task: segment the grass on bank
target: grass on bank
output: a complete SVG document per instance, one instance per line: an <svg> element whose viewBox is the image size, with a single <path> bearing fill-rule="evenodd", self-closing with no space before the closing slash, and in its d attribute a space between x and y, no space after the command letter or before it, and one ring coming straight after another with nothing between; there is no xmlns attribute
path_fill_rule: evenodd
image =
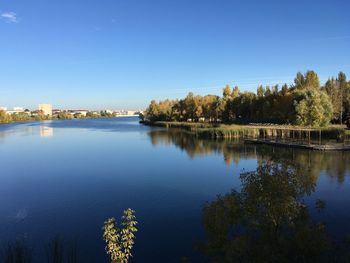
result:
<svg viewBox="0 0 350 263"><path fill-rule="evenodd" d="M256 124L246 125L232 124L204 123L182 122L175 122L157 121L159 122L147 123L143 124L160 127L183 129L201 138L245 138L274 137L272 138L279 137L288 139L295 138L305 138L309 136L312 138L317 138L321 135L322 139L333 139L337 140L350 139L350 130L346 130L345 125L333 125L326 127L316 128L297 126L290 125Z"/></svg>

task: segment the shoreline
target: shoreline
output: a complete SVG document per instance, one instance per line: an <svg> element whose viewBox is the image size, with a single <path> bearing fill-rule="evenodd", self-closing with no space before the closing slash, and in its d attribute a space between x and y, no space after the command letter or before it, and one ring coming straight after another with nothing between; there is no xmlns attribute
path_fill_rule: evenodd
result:
<svg viewBox="0 0 350 263"><path fill-rule="evenodd" d="M92 120L97 119L95 120L102 119L107 119L122 118L133 117L138 118L138 115L128 115L126 116L121 116L107 117L89 118L83 118L61 119L57 118L42 120L38 120L32 119L32 120L14 121L5 123L1 123L0 121L0 127L4 125L21 124L29 123L34 122L38 122L57 121L72 121L77 120L75 121L84 120Z"/></svg>
<svg viewBox="0 0 350 263"><path fill-rule="evenodd" d="M255 125L252 124L248 125L208 123L174 122L166 122L160 121L151 123L151 122L140 121L141 124L150 126L161 127L168 129L178 129L183 130L201 139L209 139L213 140L220 139L240 139L247 140L247 143L256 143L258 144L265 143L277 145L283 147L300 147L305 148L305 144L309 149L320 150L342 150L350 148L350 131L343 126L339 125L317 128L306 127L287 125L263 125L259 124Z"/></svg>

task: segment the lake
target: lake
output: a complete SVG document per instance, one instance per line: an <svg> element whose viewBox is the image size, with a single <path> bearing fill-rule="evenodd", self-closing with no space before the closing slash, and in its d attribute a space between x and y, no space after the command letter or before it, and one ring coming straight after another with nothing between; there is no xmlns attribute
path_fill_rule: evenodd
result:
<svg viewBox="0 0 350 263"><path fill-rule="evenodd" d="M180 131L171 131L139 125L137 118L103 119L36 122L0 126L0 243L3 248L9 241L22 240L31 248L33 262L46 262L48 243L58 235L67 251L74 243L78 251L80 262L109 262L105 253L101 227L108 217L120 218L124 209L131 208L135 210L138 223L138 229L132 262L204 262L208 260L199 246L207 237L204 225L204 207L233 190L240 191L242 186L241 173L255 170L262 162L272 160L283 162L287 159L298 165L305 173L302 181L311 189L303 192L300 199L308 208L312 220L324 223L331 240L340 240L350 233L350 152L316 152L264 146L245 145L239 141L214 141L200 140ZM314 206L320 199L324 205L322 211Z"/></svg>

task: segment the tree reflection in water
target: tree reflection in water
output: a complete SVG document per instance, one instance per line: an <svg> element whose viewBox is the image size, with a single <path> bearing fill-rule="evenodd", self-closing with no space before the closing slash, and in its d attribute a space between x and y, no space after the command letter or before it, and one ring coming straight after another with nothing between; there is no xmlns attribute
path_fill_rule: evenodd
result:
<svg viewBox="0 0 350 263"><path fill-rule="evenodd" d="M317 180L322 170L326 171L329 176L342 183L350 168L350 154L339 152L335 153L302 151L300 150L262 146L246 145L236 141L221 141L199 140L190 134L175 130L151 131L149 135L153 144L173 144L186 151L191 158L200 155L209 155L215 153L223 154L225 162L229 165L233 162L238 163L241 158L257 158L259 167L254 171L240 174L241 189L219 197L214 201L205 205L203 212L203 223L207 239L199 244L199 250L209 258L210 262L350 262L350 242L341 241L337 242L331 239L324 224L315 222L311 217L307 206L303 201L303 197L314 192ZM326 204L321 200L317 200L314 205L316 209L322 212Z"/></svg>
<svg viewBox="0 0 350 263"><path fill-rule="evenodd" d="M279 162L287 160L291 160L297 166L303 167L316 182L322 171L326 172L327 176L335 180L340 184L344 182L345 176L350 175L350 152L332 152L310 151L290 148L274 147L263 145L247 145L238 140L209 140L199 139L188 133L180 130L172 129L167 130L158 130L152 131L148 134L153 145L163 144L168 145L174 145L185 151L192 158L197 156L210 155L216 153L222 154L224 160L227 165L238 164L241 159L256 159L260 162L272 159Z"/></svg>
<svg viewBox="0 0 350 263"><path fill-rule="evenodd" d="M269 162L263 162L255 172L241 173L242 188L240 192L234 191L206 205L203 211L203 222L208 240L200 245L202 251L215 262L321 262L332 249L332 243L327 236L325 226L313 222L310 217L306 206L301 201L303 196L313 191L314 185L311 181L303 180L304 174L288 165Z"/></svg>

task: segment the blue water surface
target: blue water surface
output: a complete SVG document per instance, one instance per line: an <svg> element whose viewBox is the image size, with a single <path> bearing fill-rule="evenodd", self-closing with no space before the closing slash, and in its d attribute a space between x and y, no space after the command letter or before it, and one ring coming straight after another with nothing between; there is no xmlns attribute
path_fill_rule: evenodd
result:
<svg viewBox="0 0 350 263"><path fill-rule="evenodd" d="M78 246L80 262L108 262L104 249L101 226L108 217L120 218L123 210L130 207L135 210L139 224L132 262L180 262L184 258L190 258L192 263L206 261L195 245L204 238L202 222L202 209L206 203L214 200L218 196L240 188L239 172L254 170L258 162L269 157L254 146L246 149L244 145L201 141L185 142L175 139L161 129L140 125L137 118L117 118L110 119L76 120L35 122L0 126L0 243L5 244L9 241L21 239L26 241L32 249L34 262L45 262L45 244L51 239L58 235L68 244L75 242ZM321 160L315 172L316 190L309 196L305 196L306 203L310 204L319 199L325 200L328 209L322 215L312 209L314 217L327 223L330 230L335 237L349 231L350 210L349 153L328 154L324 153L315 153L317 158ZM305 152L295 151L292 156L307 156ZM305 167L315 166L306 161ZM324 159L332 164L328 168Z"/></svg>

